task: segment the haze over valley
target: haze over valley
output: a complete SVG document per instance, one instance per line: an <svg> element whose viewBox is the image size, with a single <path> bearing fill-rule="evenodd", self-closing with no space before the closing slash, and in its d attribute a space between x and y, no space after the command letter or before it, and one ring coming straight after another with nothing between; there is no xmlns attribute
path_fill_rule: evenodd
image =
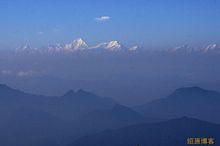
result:
<svg viewBox="0 0 220 146"><path fill-rule="evenodd" d="M51 45L47 47L39 48L32 48L29 44L13 50L1 50L0 76L1 82L16 88L22 89L33 93L49 95L62 95L69 89L83 89L105 96L113 97L117 101L126 105L135 105L165 96L175 89L180 87L189 86L198 86L213 89L220 91L219 81L220 65L219 66L220 47L216 43L199 49L188 46L175 47L170 49L155 50L138 47L128 47L117 41L111 41L108 43L102 43L91 48L86 42L81 39L76 39L71 43L60 45Z"/></svg>

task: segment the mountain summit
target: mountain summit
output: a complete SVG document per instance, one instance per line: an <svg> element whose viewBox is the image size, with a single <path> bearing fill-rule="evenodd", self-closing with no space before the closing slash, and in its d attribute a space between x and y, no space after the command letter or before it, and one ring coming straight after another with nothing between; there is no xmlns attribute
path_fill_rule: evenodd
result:
<svg viewBox="0 0 220 146"><path fill-rule="evenodd" d="M206 52L220 53L220 46L216 44L210 44L207 46L203 49L202 48L203 52L208 53Z"/></svg>
<svg viewBox="0 0 220 146"><path fill-rule="evenodd" d="M101 43L93 47L90 48L92 49L103 49L111 51L121 51L126 49L127 48L120 43L121 42L114 40L116 41L112 41L105 43Z"/></svg>
<svg viewBox="0 0 220 146"><path fill-rule="evenodd" d="M123 45L122 45L117 41L111 41L107 44L106 49L113 51L117 51L123 49Z"/></svg>
<svg viewBox="0 0 220 146"><path fill-rule="evenodd" d="M214 43L210 44L208 44L208 45L202 48L198 48L187 45L185 45L177 47L174 48L169 50L169 52L176 53L180 53L185 54L185 53L189 54L194 53L216 53L216 54L220 53L220 46L218 44Z"/></svg>
<svg viewBox="0 0 220 146"><path fill-rule="evenodd" d="M31 47L31 45L27 43L23 45L15 49L15 50L18 54L19 51L19 53L24 52L29 54L30 53L34 53L39 49Z"/></svg>
<svg viewBox="0 0 220 146"><path fill-rule="evenodd" d="M187 87L183 88L180 88L176 90L166 98L160 99L155 100L146 104L136 107L136 110L144 114L145 115L159 118L164 119L178 118L182 116L185 116L192 117L208 121L219 123L220 121L220 117L209 113L218 113L218 111L220 111L219 103L220 105L220 93L215 91L207 90L197 87Z"/></svg>
<svg viewBox="0 0 220 146"><path fill-rule="evenodd" d="M64 46L64 50L68 51L72 51L83 50L87 49L88 47L87 43L82 39L80 38L77 39L72 42L73 43L67 44Z"/></svg>

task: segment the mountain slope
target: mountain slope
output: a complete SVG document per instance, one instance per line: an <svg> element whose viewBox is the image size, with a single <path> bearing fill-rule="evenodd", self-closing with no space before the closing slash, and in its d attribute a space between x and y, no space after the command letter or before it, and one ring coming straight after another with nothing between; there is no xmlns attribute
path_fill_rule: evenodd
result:
<svg viewBox="0 0 220 146"><path fill-rule="evenodd" d="M112 99L108 98L103 98L91 93L81 90L75 91L77 92L71 90L64 95L60 97L50 97L39 95L34 95L23 92L9 87L5 85L0 85L0 116L1 114L0 123L0 145L9 146L27 146L31 145L33 146L50 144L54 146L60 143L64 139L71 136L76 136L80 134L82 135L87 134L80 131L76 131L75 121L80 117L89 112L95 110L104 110L111 109L115 103Z"/></svg>
<svg viewBox="0 0 220 146"><path fill-rule="evenodd" d="M169 96L167 98L155 100L144 105L139 106L134 108L140 112L144 115L162 118L163 119L178 118L176 117L187 116L194 117L200 119L220 123L220 117L219 115L215 115L214 113L218 113L220 110L220 93L214 91L206 90L202 89L198 87L192 87L188 88L182 88L178 89Z"/></svg>
<svg viewBox="0 0 220 146"><path fill-rule="evenodd" d="M68 91L67 93L60 97L53 97L38 95L29 94L15 89L13 89L5 85L0 85L0 112L3 111L16 111L16 109L28 108L35 109L47 112L55 116L62 118L66 120L74 120L74 118L78 117L91 111L96 110L107 109L111 109L116 103L115 101L110 98L104 98L94 94L81 90L76 91L76 92L72 90Z"/></svg>
<svg viewBox="0 0 220 146"><path fill-rule="evenodd" d="M73 120L77 119L83 115L88 113L94 110L99 110L110 109L117 103L113 100L114 99L101 97L92 93L81 90L75 91L71 90L59 98L58 99L57 103L60 108L53 112L58 116L63 118L67 118Z"/></svg>
<svg viewBox="0 0 220 146"><path fill-rule="evenodd" d="M111 109L105 110L97 110L90 112L87 114L81 117L76 125L81 128L84 129L84 133L95 133L100 132L107 129L114 129L130 125L140 123L145 122L146 119L138 113L127 107L117 104Z"/></svg>
<svg viewBox="0 0 220 146"><path fill-rule="evenodd" d="M91 49L102 49L110 51L119 51L126 50L126 47L121 44L120 42L116 41L111 41L107 43L103 43L96 45L98 46L91 47Z"/></svg>
<svg viewBox="0 0 220 146"><path fill-rule="evenodd" d="M84 40L80 38L75 40L71 43L70 44L66 44L64 47L65 52L66 51L71 51L84 50L88 48L88 46Z"/></svg>
<svg viewBox="0 0 220 146"><path fill-rule="evenodd" d="M216 140L220 138L220 125L209 123L194 119L184 117L179 119L171 120L164 122L157 123L151 124L141 124L127 127L115 130L110 130L106 131L96 134L87 136L79 139L72 143L71 146L101 146L99 145L108 146L135 146L139 144L141 146L187 146L187 138L200 138L207 137L207 138L211 137L216 139Z"/></svg>

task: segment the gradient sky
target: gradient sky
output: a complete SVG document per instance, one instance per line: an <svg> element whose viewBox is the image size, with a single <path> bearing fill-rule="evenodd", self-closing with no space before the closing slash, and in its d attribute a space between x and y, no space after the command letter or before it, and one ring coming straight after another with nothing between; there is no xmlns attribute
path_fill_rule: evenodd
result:
<svg viewBox="0 0 220 146"><path fill-rule="evenodd" d="M200 45L205 45L209 43L220 43L220 1L216 0L107 0L47 0L0 0L0 48L9 48L26 43L27 42L35 46L40 46L55 43L66 43L71 41L76 38L80 37L84 39L91 45L101 42L112 40L118 40L127 45L134 45L136 44L147 47L165 47L185 44Z"/></svg>

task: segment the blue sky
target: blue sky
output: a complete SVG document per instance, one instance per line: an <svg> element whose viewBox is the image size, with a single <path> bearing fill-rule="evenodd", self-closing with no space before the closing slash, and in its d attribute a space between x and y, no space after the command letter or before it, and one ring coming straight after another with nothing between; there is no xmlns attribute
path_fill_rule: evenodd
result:
<svg viewBox="0 0 220 146"><path fill-rule="evenodd" d="M176 46L184 44L203 45L210 43L220 43L220 2L217 0L161 0L110 0L107 1L101 0L19 0L7 1L9 0L1 0L0 3L0 48L10 48L27 42L36 46L40 46L59 42L64 43L69 42L76 38L80 37L84 39L91 45L101 42L112 40L118 40L127 45L134 45L136 44L147 47L167 47Z"/></svg>

